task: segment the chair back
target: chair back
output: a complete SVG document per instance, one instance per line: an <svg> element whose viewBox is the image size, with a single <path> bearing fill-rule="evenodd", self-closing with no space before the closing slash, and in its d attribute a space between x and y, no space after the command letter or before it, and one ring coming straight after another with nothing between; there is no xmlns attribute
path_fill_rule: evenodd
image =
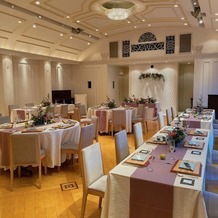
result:
<svg viewBox="0 0 218 218"><path fill-rule="evenodd" d="M123 160L130 154L129 150L127 134L126 130L122 130L115 134L115 145L116 159L116 163L118 164Z"/></svg>
<svg viewBox="0 0 218 218"><path fill-rule="evenodd" d="M82 126L81 129L80 137L79 150L80 150L86 147L91 145L92 143L93 145L94 135L94 126L93 124L89 124L89 125Z"/></svg>
<svg viewBox="0 0 218 218"><path fill-rule="evenodd" d="M88 189L89 186L94 182L104 175L103 164L102 160L102 156L99 142L92 144L89 146L81 150L82 174L83 186L84 189Z"/></svg>
<svg viewBox="0 0 218 218"><path fill-rule="evenodd" d="M218 194L213 192L205 191L203 191L203 195L206 207L206 211L207 211L208 218L217 218L218 216L218 212L217 208L218 202Z"/></svg>
<svg viewBox="0 0 218 218"><path fill-rule="evenodd" d="M8 123L12 122L10 120L10 117L8 116L0 116L0 124Z"/></svg>
<svg viewBox="0 0 218 218"><path fill-rule="evenodd" d="M11 110L19 108L19 106L15 104L16 105L8 105L9 118L10 116L11 118Z"/></svg>
<svg viewBox="0 0 218 218"><path fill-rule="evenodd" d="M78 106L80 107L78 107L80 111L80 115L81 117L86 116L87 116L87 113L86 106L82 104L80 105Z"/></svg>
<svg viewBox="0 0 218 218"><path fill-rule="evenodd" d="M168 127L170 124L171 126L172 118L171 109L166 109L166 117Z"/></svg>
<svg viewBox="0 0 218 218"><path fill-rule="evenodd" d="M94 126L94 133L93 131L94 138L96 141L97 142L98 142L98 138L99 126L99 118L96 116L91 116L91 122Z"/></svg>
<svg viewBox="0 0 218 218"><path fill-rule="evenodd" d="M17 109L19 110L16 110L17 114L17 119L20 120L25 120L26 118L25 110L21 109Z"/></svg>
<svg viewBox="0 0 218 218"><path fill-rule="evenodd" d="M68 104L61 104L61 115L63 118L67 118L68 114Z"/></svg>
<svg viewBox="0 0 218 218"><path fill-rule="evenodd" d="M80 122L81 119L80 114L79 108L75 107L74 110L73 119L79 122Z"/></svg>
<svg viewBox="0 0 218 218"><path fill-rule="evenodd" d="M30 165L35 164L39 165L41 163L40 154L40 145L39 138L38 134L33 134L12 134L11 137L11 147L10 152L11 150L11 156L10 161L11 159L11 165L13 166Z"/></svg>
<svg viewBox="0 0 218 218"><path fill-rule="evenodd" d="M146 104L138 104L137 115L139 117L143 117L143 112L145 105Z"/></svg>
<svg viewBox="0 0 218 218"><path fill-rule="evenodd" d="M115 129L117 127L118 128L127 126L126 125L126 110L122 109L113 109L112 112L112 124Z"/></svg>
<svg viewBox="0 0 218 218"><path fill-rule="evenodd" d="M107 111L105 110L96 110L96 115L99 119L99 131L101 132L105 132L107 124Z"/></svg>
<svg viewBox="0 0 218 218"><path fill-rule="evenodd" d="M135 149L136 149L141 146L144 142L143 133L142 126L141 122L139 122L133 125L134 140L135 144Z"/></svg>
<svg viewBox="0 0 218 218"><path fill-rule="evenodd" d="M173 107L171 107L171 115L173 121L175 118L175 112Z"/></svg>
<svg viewBox="0 0 218 218"><path fill-rule="evenodd" d="M148 121L152 121L154 117L155 111L155 109L153 108L148 108L146 109L147 111L147 119Z"/></svg>
<svg viewBox="0 0 218 218"><path fill-rule="evenodd" d="M160 111L158 113L158 121L159 129L161 129L165 126L164 122L164 118L163 113L164 112Z"/></svg>

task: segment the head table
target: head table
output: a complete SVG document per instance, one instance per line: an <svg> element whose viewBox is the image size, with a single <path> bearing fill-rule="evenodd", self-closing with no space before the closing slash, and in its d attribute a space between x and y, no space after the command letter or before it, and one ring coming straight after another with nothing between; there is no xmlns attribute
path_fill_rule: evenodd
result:
<svg viewBox="0 0 218 218"><path fill-rule="evenodd" d="M80 130L80 124L76 121L72 121L72 124L68 126L61 121L53 123L42 126L37 126L33 128L37 130L35 131L30 128L29 130L24 128L24 123L17 124L15 128L3 129L5 128L0 128L0 149L1 153L0 160L0 166L7 168L10 164L9 151L10 135L13 134L21 133L22 130L27 130L23 135L31 133L35 133L39 134L41 146L46 150L47 156L47 166L51 168L62 165L60 164L66 160L66 154L61 154L61 144L71 141L73 145L74 144L79 144ZM43 129L42 131L38 131L39 129Z"/></svg>
<svg viewBox="0 0 218 218"><path fill-rule="evenodd" d="M197 129L189 128L187 132L204 132L205 136L188 135L185 140L189 142L192 141L205 144L202 149L196 149L196 147L185 147L184 145L177 147L175 152L171 153L167 150L168 146L155 141L148 140L119 164L110 171L108 177L103 209L102 211L101 218L116 218L125 217L136 218L134 217L145 218L157 217L166 218L206 218L207 216L206 209L202 193L205 187L205 172L207 160L211 158L210 150L209 148L213 146L213 141L209 129ZM181 173L171 171L177 164L178 159L180 162L187 161L191 163L198 163L200 174L197 175L185 172ZM141 151L148 151L150 155L155 159L147 166L136 165L128 162L134 155L141 154ZM157 139L157 136L166 136L166 134L163 130L165 127L155 134L151 139ZM160 159L161 154L166 154L166 159L164 160ZM153 172L148 170L151 165Z"/></svg>

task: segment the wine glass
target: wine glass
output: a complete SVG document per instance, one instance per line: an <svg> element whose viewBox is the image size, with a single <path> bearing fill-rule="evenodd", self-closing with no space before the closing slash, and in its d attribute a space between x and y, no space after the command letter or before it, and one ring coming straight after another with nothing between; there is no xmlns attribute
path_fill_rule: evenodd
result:
<svg viewBox="0 0 218 218"><path fill-rule="evenodd" d="M190 120L186 120L185 123L185 127L186 129L189 128L190 124Z"/></svg>
<svg viewBox="0 0 218 218"><path fill-rule="evenodd" d="M169 143L168 144L170 153L173 154L175 150L175 140L169 140ZM172 156L169 158L172 160L176 159Z"/></svg>
<svg viewBox="0 0 218 218"><path fill-rule="evenodd" d="M154 156L151 156L148 160L149 164L147 168L148 172L153 172L153 168L152 168L151 164L154 159Z"/></svg>

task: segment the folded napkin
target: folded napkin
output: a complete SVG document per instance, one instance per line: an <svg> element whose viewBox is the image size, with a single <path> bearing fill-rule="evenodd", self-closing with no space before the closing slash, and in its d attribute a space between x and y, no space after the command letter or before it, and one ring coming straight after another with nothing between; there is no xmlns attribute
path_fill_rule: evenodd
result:
<svg viewBox="0 0 218 218"><path fill-rule="evenodd" d="M141 161L145 161L148 157L148 155L143 153L136 153L132 156L131 160Z"/></svg>
<svg viewBox="0 0 218 218"><path fill-rule="evenodd" d="M180 169L182 169L194 171L196 167L196 163L194 162L186 161L182 161L179 166Z"/></svg>

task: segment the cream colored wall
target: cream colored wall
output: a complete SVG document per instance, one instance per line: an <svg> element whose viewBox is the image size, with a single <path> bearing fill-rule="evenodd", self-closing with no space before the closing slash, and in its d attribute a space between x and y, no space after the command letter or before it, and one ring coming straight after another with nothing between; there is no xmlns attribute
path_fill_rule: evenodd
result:
<svg viewBox="0 0 218 218"><path fill-rule="evenodd" d="M208 99L208 94L214 94L218 95L218 84L217 86L218 80L218 57L217 59L213 58L215 59L196 59L194 65L195 65L194 74L194 89L193 104L196 105L196 102L201 95L203 98L203 104L206 108L207 107Z"/></svg>
<svg viewBox="0 0 218 218"><path fill-rule="evenodd" d="M166 109L172 107L177 108L178 84L178 64L174 63L176 64L156 64L155 63L154 68L150 68L150 65L136 65L130 66L129 77L129 96L135 95L136 98L146 98L147 96L152 97L153 97L159 101L160 103L161 108L164 112L165 114ZM163 74L165 78L165 82L161 80L146 79L138 80L140 73L159 73Z"/></svg>

